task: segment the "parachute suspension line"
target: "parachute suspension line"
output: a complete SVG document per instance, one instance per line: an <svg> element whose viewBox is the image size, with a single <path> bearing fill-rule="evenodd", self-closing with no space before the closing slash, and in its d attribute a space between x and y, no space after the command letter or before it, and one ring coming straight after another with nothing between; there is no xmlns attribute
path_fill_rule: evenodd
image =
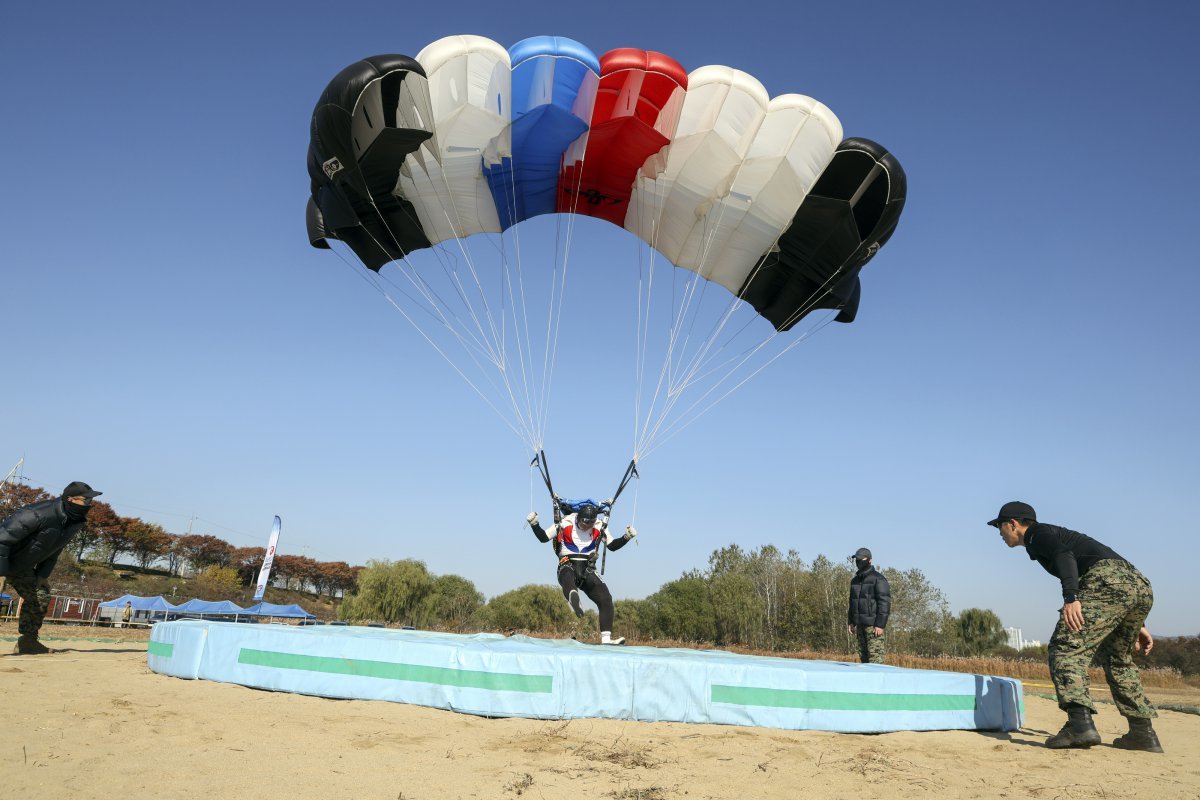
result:
<svg viewBox="0 0 1200 800"><path fill-rule="evenodd" d="M739 302L735 298L728 306L725 313L720 321L699 344L690 362L680 373L680 381L673 384L673 393L677 394L683 392L699 372L711 349L720 337L737 308ZM729 212L729 204L721 203L715 220L710 220L705 216L700 233L701 245L696 275L706 280L700 287L700 300L706 292L710 272L706 267L711 255L716 235L721 229L725 214ZM738 166L731 184L735 183L745 162ZM694 316L689 329L689 340L696 320ZM693 279L692 286L697 285Z"/></svg>
<svg viewBox="0 0 1200 800"><path fill-rule="evenodd" d="M686 280L679 303L672 302L672 317L666 344L667 350L660 372L649 410L645 416L641 439L636 450L640 451L646 440L651 436L653 427L657 427L670 412L678 399L678 389L676 383L676 374L684 363L690 332L685 333L684 329L689 317L689 311L701 276L693 272ZM673 272L672 286L675 287L677 275ZM660 396L664 396L662 408L658 406ZM691 324L695 325L695 315L691 313Z"/></svg>
<svg viewBox="0 0 1200 800"><path fill-rule="evenodd" d="M513 287L513 273L504 261L501 272L503 287L513 299L512 306L514 342L518 352L518 361L521 377L522 395L524 399L528 424L532 434L535 452L542 448L544 435L546 407L541 399L542 395L541 391L535 391L531 383L536 377L533 361L532 337L530 332L528 307L523 271L518 268L516 272L517 287Z"/></svg>
<svg viewBox="0 0 1200 800"><path fill-rule="evenodd" d="M506 359L506 353L501 336L497 334L494 314L487 300L487 293L483 291L477 268L471 253L464 241L466 230L458 219L457 206L453 189L442 170L441 175L444 188L451 207L455 211L452 219L450 209L442 208L447 223L454 234L456 244L466 264L481 300L488 327L491 332L492 351L497 354L497 367L503 372ZM476 313L474 306L467 297L456 267L451 269L452 275L447 270L443 262L444 272L459 292L460 298L469 310L472 319L481 336L486 337L483 324Z"/></svg>
<svg viewBox="0 0 1200 800"><path fill-rule="evenodd" d="M644 307L645 312L644 320L640 326L641 338L635 369L637 398L635 405L635 424L633 448L635 455L640 451L639 440L645 436L645 427L655 408L663 380L662 372L666 369L671 350L667 350L654 392L647 405L648 409L643 416L642 405L645 389L645 374L650 335L652 297L655 266L659 252L657 248L662 211L660 203L639 203L639 229L645 231L647 223L647 213L652 233L650 244L650 255L646 274L644 306L642 302L642 281L639 275L639 314ZM648 198L654 196L653 192L648 191L644 193ZM672 274L672 286L674 286L674 274ZM639 257L639 267L643 263Z"/></svg>
<svg viewBox="0 0 1200 800"><path fill-rule="evenodd" d="M395 250L403 254L402 259L408 270L401 268L401 272L421 294L429 305L438 311L438 316L446 328L462 342L464 341L441 310L449 311L452 317L457 318L446 303L428 286L427 282L420 278L408 260L408 255L401 246L389 227L385 218L373 200L369 198L370 205L383 228L388 231L391 243ZM383 251L388 251L374 235L367 231L373 243ZM482 341L476 340L475 345L484 350L489 350ZM495 362L496 358L494 348L490 348L489 358ZM394 287L408 297L412 297L398 287ZM409 216L419 227L420 221ZM440 261L441 252L434 248L430 248L436 251Z"/></svg>
<svg viewBox="0 0 1200 800"><path fill-rule="evenodd" d="M477 344L478 348L487 354L487 359L499 370L503 370L503 354L497 351L494 341L490 340L467 293L462 285L457 268L446 264L451 255L437 244L430 248L439 264L443 274L451 284L462 306L466 308L472 325L468 325L452 310L450 306L411 265L406 256L404 260L404 267L400 267L402 274L413 284L421 287L429 304L445 309L453 320L459 323L463 337L468 337Z"/></svg>
<svg viewBox="0 0 1200 800"><path fill-rule="evenodd" d="M408 298L417 306L431 315L456 338L468 353L473 348L482 353L490 360L495 360L495 352L489 352L484 342L477 340L472 341L465 338L451 323L444 312L450 312L451 316L456 317L448 306L411 267L406 253L402 258L407 270L397 260L398 268L423 298L424 305L390 279L375 273L376 280L384 280L404 296ZM379 240L369 233L375 245L383 249ZM376 284L376 288L382 292L382 288ZM395 247L403 252L397 243Z"/></svg>
<svg viewBox="0 0 1200 800"><path fill-rule="evenodd" d="M541 399L533 399L540 394L534 392L527 376L533 372L532 357L532 338L529 333L526 295L524 287L524 271L521 253L519 225L515 222L519 214L516 180L517 168L515 151L509 158L509 169L503 176L504 195L509 204L509 226L501 235L500 241L502 249L501 271L505 285L511 288L512 283L511 272L515 269L520 290L521 305L525 326L525 337L519 340L519 360L522 370L527 411L535 451L539 450L543 440L547 404ZM510 260L504 232L511 232L513 256ZM514 333L517 329L516 304L514 297ZM547 378L543 372L542 380L543 386Z"/></svg>
<svg viewBox="0 0 1200 800"><path fill-rule="evenodd" d="M420 292L428 304L434 308L443 325L460 344L485 375L489 374L475 358L465 336L467 326L463 325L461 331L455 328L446 317L442 309L449 311L452 318L459 319L448 306L417 273L405 253L402 260L407 269L401 268L401 272ZM526 432L522 438L531 445L539 439L532 430L526 417L517 406L512 395L511 385L505 371L503 354L496 351L497 338L493 336L492 342L475 341L475 346L487 354L488 359L499 373L512 404L515 418ZM516 426L509 421L466 375L416 322L412 317L389 296L384 293L389 302L400 311L418 331L467 382L476 393L480 395L491 408L504 419L506 424L520 436ZM487 338L473 306L470 302L457 277L457 270L452 270L453 276L447 273L447 268L444 262L445 252L442 248L431 247L449 280L454 284L460 299L469 309L477 331L482 340ZM486 307L486 295L473 268L472 273L481 297ZM383 216L372 200L371 205L384 228L390 231ZM404 252L393 235L391 240L397 251ZM372 237L378 247L379 242ZM494 334L495 329L493 324L492 329Z"/></svg>
<svg viewBox="0 0 1200 800"><path fill-rule="evenodd" d="M486 352L486 359L496 371L496 377L491 371L486 369L472 353L472 349L465 346L465 335L470 332L464 324L460 330L448 325L449 332L464 345L464 349L487 379L497 394L502 395L507 394L513 417L526 432L523 438L529 444L534 443L536 439L526 415L513 395L511 384L505 367L506 358L496 350L498 343L494 340L487 343L491 347L486 347L481 343L478 348ZM435 246L434 250L440 260L447 255ZM405 275L411 280L419 280L409 264L411 274ZM476 325L476 331L479 336L486 338L486 332ZM461 302L469 304L469 298L460 293ZM486 293L481 292L480 296L483 303L487 303ZM504 387L497 386L495 381L497 375ZM444 268L448 278L452 280L449 273L453 270ZM426 336L427 340L432 337Z"/></svg>
<svg viewBox="0 0 1200 800"><path fill-rule="evenodd" d="M493 362L503 383L502 394L506 394L513 413L527 432L528 444L540 447L544 430L544 405L539 406L530 385L531 352L526 315L525 337L521 336L522 329L517 316L519 298L523 312L525 300L519 257L519 243L517 231L512 232L517 245L517 272L520 291L514 291L511 268L506 253L502 231L499 245L494 245L501 261L501 268L496 271L501 305L498 309L493 309L471 252L463 239L466 229L461 225L454 191L443 170L441 176L444 192L450 206L440 203L447 224L455 235L457 245L467 265L471 283L482 307L482 317L476 310L458 269L441 264L447 277L455 287L461 301L469 310L478 335L489 342L491 351L495 354ZM513 303L511 308L516 362L520 372L520 388L514 384L508 351L509 297ZM515 216L515 180L509 180L507 193ZM483 228L477 216L477 226Z"/></svg>
<svg viewBox="0 0 1200 800"><path fill-rule="evenodd" d="M551 281L551 292L548 304L546 336L543 354L541 392L538 405L544 411L541 417L540 442L544 437L545 429L549 421L550 398L553 390L553 382L557 361L557 351L565 301L566 283L569 270L571 248L575 218L574 214L578 207L578 190L582 177L582 172L585 161L587 134L585 134L581 146L581 155L578 162L572 195L571 212L568 217L565 242L562 227L562 219L556 209L555 270L556 281ZM560 175L564 167L565 154L560 156L559 169ZM562 248L562 264L560 273L558 266L560 244Z"/></svg>
<svg viewBox="0 0 1200 800"><path fill-rule="evenodd" d="M633 450L634 458L638 457L638 446L639 430L642 418L641 413L645 374L646 354L649 338L649 329L653 284L653 262L656 250L650 249L650 265L646 264L644 256L645 252L638 243L634 243L638 253L637 328L635 346L635 389L633 431Z"/></svg>
<svg viewBox="0 0 1200 800"><path fill-rule="evenodd" d="M681 430L689 425L785 354L829 324L835 316L832 312L824 320L801 336L797 336L775 355L745 376L720 396L698 411L696 410L703 402L736 374L752 358L778 336L778 331L774 331L752 347L714 367L699 377L706 378L714 374L721 375L708 389L664 428L661 442L668 440ZM667 408L661 414L651 435L645 442L647 455L659 446L650 443L659 439L661 426L665 423L671 409ZM679 386L675 399L679 397L689 384ZM799 312L800 317L812 310L811 304ZM727 345L722 345L717 352L724 350ZM731 305L727 318L734 309ZM722 322L720 327L724 327L727 320Z"/></svg>
<svg viewBox="0 0 1200 800"><path fill-rule="evenodd" d="M362 265L351 261L337 248L331 248L344 263L380 293L388 303L392 305L434 349L467 384L496 414L505 425L516 435L525 441L529 441L530 437L527 432L523 434L504 413L499 410L491 400L452 359L448 357L441 346L431 337L405 308L391 297L378 282L379 276L369 270L370 276L364 275Z"/></svg>
<svg viewBox="0 0 1200 800"><path fill-rule="evenodd" d="M799 344L817 333L836 318L836 313L831 311L822 323L796 337L785 347L751 372L723 394L712 401L702 409L693 413L694 409L710 394L716 390L716 386L711 388L680 415L652 445L647 448L646 455L655 450L705 414L715 406ZM684 421L687 414L693 415Z"/></svg>

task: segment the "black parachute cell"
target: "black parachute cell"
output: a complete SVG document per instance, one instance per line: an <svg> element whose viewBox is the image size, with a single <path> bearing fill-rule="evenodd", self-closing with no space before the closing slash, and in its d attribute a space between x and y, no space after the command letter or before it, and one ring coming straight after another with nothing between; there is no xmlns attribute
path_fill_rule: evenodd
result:
<svg viewBox="0 0 1200 800"><path fill-rule="evenodd" d="M838 309L837 322L850 323L856 318L860 295L859 271L890 238L896 227L906 199L906 176L897 159L877 143L860 137L844 140L780 238L777 251L767 253L738 293L780 331L786 331L813 309Z"/></svg>
<svg viewBox="0 0 1200 800"><path fill-rule="evenodd" d="M375 270L413 250L430 246L411 204L393 194L404 159L433 135L429 130L397 126L397 107L410 75L426 76L421 66L412 58L400 55L371 56L345 68L329 83L312 114L308 163L311 185L310 206L306 214L310 244L327 248L326 238L343 240L366 266ZM370 98L363 96L370 89Z"/></svg>

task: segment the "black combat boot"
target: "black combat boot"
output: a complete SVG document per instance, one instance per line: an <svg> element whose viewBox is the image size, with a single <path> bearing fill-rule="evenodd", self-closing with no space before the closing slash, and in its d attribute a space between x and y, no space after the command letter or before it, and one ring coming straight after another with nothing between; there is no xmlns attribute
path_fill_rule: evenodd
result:
<svg viewBox="0 0 1200 800"><path fill-rule="evenodd" d="M39 641L36 634L24 634L19 636L14 652L17 654L45 654L52 651Z"/></svg>
<svg viewBox="0 0 1200 800"><path fill-rule="evenodd" d="M1068 721L1056 735L1050 737L1046 742L1046 747L1053 749L1076 748L1087 748L1101 743L1101 738L1093 722L1090 710L1082 706L1074 705L1067 709L1068 713Z"/></svg>
<svg viewBox="0 0 1200 800"><path fill-rule="evenodd" d="M1113 742L1114 747L1122 749L1160 753L1164 752L1152 725L1151 718L1128 718L1129 732L1117 738Z"/></svg>

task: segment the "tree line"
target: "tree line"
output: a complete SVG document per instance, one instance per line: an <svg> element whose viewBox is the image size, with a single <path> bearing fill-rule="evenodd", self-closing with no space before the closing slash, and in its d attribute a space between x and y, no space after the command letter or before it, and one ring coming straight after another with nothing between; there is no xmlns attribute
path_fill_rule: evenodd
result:
<svg viewBox="0 0 1200 800"><path fill-rule="evenodd" d="M853 653L856 645L846 631L849 584L855 570L846 562L819 555L810 562L768 544L750 552L733 545L713 551L705 568L687 571L644 599L616 601L616 632L630 639L787 652ZM338 613L343 620L459 631L527 632L588 638L597 628L594 610L577 620L556 586L529 584L486 599L470 580L457 575L433 575L421 561L372 560L364 567L340 562L319 562L303 556L276 555L271 584L319 596L342 598ZM130 556L143 569L161 568L176 577L186 569L214 590L252 587L266 553L263 547L238 548L213 535L167 533L160 525L115 514L108 504L97 501L72 549L80 562L86 554L113 567L120 556ZM887 632L889 651L930 657L987 655L1044 659L1045 647L1017 652L1008 647L1002 621L992 610L973 608L952 615L945 595L919 569L882 568L891 588L892 603ZM1151 657L1137 659L1146 665L1173 668L1184 674L1200 674L1200 637L1159 638ZM0 494L0 519L23 505L51 497L41 489L9 484Z"/></svg>
<svg viewBox="0 0 1200 800"><path fill-rule="evenodd" d="M204 534L172 534L157 524L116 514L109 504L96 499L83 527L69 546L76 561L81 562L87 557L115 568L119 559L126 557L144 571L161 570L171 576L182 576L185 572L218 589L246 588L254 585L265 557L265 547L237 547L216 536ZM271 581L274 586L335 598L354 590L361 567L353 567L344 561L320 562L305 556L277 555L273 562ZM0 494L0 520L27 504L49 499L53 496L43 489L16 484L6 484Z"/></svg>
<svg viewBox="0 0 1200 800"><path fill-rule="evenodd" d="M616 632L639 641L660 640L701 645L733 646L766 651L852 652L854 646L846 629L849 586L853 568L822 555L807 563L795 551L784 553L770 544L749 552L733 544L712 553L706 569L687 571L644 599L616 601ZM525 585L486 600L470 581L458 576L434 576L420 561L370 561L360 574L357 589L345 597L339 614L346 620L464 631L522 631L568 635L595 631L595 612L590 610L583 621L576 620L555 585ZM943 594L916 568L883 570L891 585L892 611L888 625L889 647L920 655L974 655L1000 652L1006 638L999 616L986 609L970 609L953 616Z"/></svg>

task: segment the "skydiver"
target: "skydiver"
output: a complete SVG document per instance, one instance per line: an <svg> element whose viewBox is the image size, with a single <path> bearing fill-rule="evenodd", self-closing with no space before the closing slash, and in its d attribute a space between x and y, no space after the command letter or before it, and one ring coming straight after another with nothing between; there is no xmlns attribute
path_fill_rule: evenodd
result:
<svg viewBox="0 0 1200 800"><path fill-rule="evenodd" d="M607 530L607 524L596 525L600 508L589 503L583 505L575 512L564 517L547 531L541 527L536 510L527 516L527 521L539 541L550 542L559 558L557 576L564 595L577 617L583 616L579 594L581 589L599 608L599 622L602 645L619 645L624 643L624 637L613 638L611 633L614 616L614 605L610 591L595 569L600 543L605 542L609 551L616 551L638 535L632 525L626 527L624 535L616 538Z"/></svg>

